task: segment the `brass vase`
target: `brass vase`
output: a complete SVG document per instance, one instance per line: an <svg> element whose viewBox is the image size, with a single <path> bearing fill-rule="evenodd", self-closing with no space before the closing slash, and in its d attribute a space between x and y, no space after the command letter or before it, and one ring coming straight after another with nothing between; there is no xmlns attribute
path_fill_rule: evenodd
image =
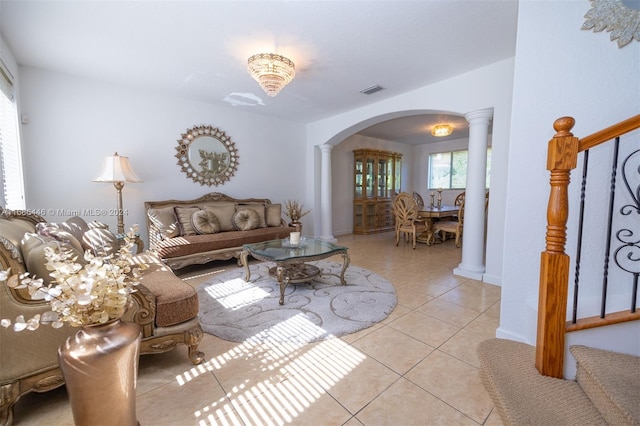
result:
<svg viewBox="0 0 640 426"><path fill-rule="evenodd" d="M117 319L104 324L84 326L73 336L69 337L65 343L58 349L58 358L70 400L75 426L90 425L129 425L134 426L138 424L136 414L136 385L141 336L141 329L137 324L124 322Z"/></svg>

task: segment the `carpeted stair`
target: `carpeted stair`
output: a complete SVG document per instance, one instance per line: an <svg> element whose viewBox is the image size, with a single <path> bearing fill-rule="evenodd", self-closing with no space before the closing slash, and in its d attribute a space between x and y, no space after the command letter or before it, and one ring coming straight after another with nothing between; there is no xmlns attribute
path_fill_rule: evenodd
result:
<svg viewBox="0 0 640 426"><path fill-rule="evenodd" d="M535 367L535 347L518 342L501 339L490 339L480 343L477 350L480 362L480 376L503 422L508 425L609 425L640 425L640 357L574 345L570 350L577 360L576 381L541 376Z"/></svg>

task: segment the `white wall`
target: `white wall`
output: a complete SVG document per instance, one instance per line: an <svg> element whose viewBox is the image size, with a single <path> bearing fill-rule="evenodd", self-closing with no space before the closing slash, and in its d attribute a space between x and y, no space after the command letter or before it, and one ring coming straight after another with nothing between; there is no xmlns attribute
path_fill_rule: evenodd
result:
<svg viewBox="0 0 640 426"><path fill-rule="evenodd" d="M144 182L126 185L123 191L123 207L129 211L125 219L125 228L137 222L146 233L142 202L149 200L184 199L195 198L210 192L222 192L237 198L252 197L270 198L274 202L282 202L287 199L304 199L304 164L290 159L304 157L304 126L290 122L239 112L231 108L219 108L203 103L175 98L169 98L89 81L70 76L21 66L21 113L29 117L29 124L22 125L26 180L27 208L46 211L47 220L54 221L66 218L65 210L112 209L116 208L116 192L113 185L92 182L98 172L103 158L116 152L129 157L134 169ZM176 152L177 140L191 127L202 124L211 125L225 131L235 144L239 154L239 165L235 176L221 187L202 186L187 177L177 164ZM101 217L111 228L116 230L116 217Z"/></svg>
<svg viewBox="0 0 640 426"><path fill-rule="evenodd" d="M492 147L492 174L491 205L489 212L485 281L495 284L501 284L504 231L504 210L506 189L507 161L509 149L509 127L511 120L511 108L514 59L508 59L479 69L405 94L309 124L307 128L307 200L319 206L319 155L316 146L325 143L338 144L351 135L373 124L403 115L413 115L438 110L461 114L493 107L494 111ZM314 226L319 229L319 216L314 216Z"/></svg>
<svg viewBox="0 0 640 426"><path fill-rule="evenodd" d="M531 2L520 2L511 125L504 249L504 262L500 328L497 335L534 344L536 336L536 318L540 252L544 251L544 239L546 223L546 209L549 191L549 175L546 169L547 142L554 134L553 123L557 118L568 115L577 119L573 132L579 138L640 113L640 43L635 41L620 50L606 32L596 33L580 30L585 14L591 6L586 2L541 1ZM622 326L599 331L604 334L596 342L611 349L640 354L640 332L623 335L615 331ZM570 240L576 228L570 227L568 231Z"/></svg>

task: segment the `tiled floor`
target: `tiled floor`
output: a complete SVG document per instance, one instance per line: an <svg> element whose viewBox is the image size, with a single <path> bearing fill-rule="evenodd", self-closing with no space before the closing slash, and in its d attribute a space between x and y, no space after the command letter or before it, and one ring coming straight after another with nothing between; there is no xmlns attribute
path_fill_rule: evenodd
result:
<svg viewBox="0 0 640 426"><path fill-rule="evenodd" d="M347 235L338 237L338 243L348 247L352 263L376 272L395 284L398 296L398 306L384 322L360 332L336 339L305 345L253 345L228 342L206 334L201 345L207 361L198 367L189 363L184 347L163 354L143 356L140 362L137 405L138 419L142 425L393 425L501 425L500 420L478 377L478 361L474 350L480 341L494 336L499 323L500 288L476 281L454 276L451 271L460 263L461 251L450 241L430 247L419 243L415 250L403 242L396 248L392 233L364 236ZM16 404L14 425L73 425L72 417L65 392L63 388L48 393L27 395ZM215 262L211 265L181 271L181 276L194 286L204 282L211 271L238 267L232 262Z"/></svg>

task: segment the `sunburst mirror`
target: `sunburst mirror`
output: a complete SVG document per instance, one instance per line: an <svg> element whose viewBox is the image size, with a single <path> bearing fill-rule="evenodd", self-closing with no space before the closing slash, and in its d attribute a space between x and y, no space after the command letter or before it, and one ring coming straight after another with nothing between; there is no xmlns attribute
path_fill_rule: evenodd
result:
<svg viewBox="0 0 640 426"><path fill-rule="evenodd" d="M627 45L635 38L636 41L640 41L640 0L591 0L592 7L585 16L586 20L580 29L585 30L592 30L598 32L605 30L610 33L610 37L611 41L617 40L618 47L621 48Z"/></svg>
<svg viewBox="0 0 640 426"><path fill-rule="evenodd" d="M215 186L222 185L232 177L237 169L239 157L234 144L224 131L214 127L201 125L187 130L178 141L177 152L178 164L187 176L202 185Z"/></svg>

